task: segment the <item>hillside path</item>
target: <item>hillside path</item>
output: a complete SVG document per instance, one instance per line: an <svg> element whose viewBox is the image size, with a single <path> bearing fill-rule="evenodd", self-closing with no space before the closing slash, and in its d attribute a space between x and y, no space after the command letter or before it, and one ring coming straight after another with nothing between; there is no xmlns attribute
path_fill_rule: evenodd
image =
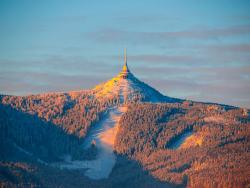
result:
<svg viewBox="0 0 250 188"><path fill-rule="evenodd" d="M100 179L107 178L111 172L116 162L116 157L113 151L115 138L119 127L119 121L122 115L127 109L127 107L121 106L109 110L108 114L98 123L91 129L83 144L84 150L91 146L94 139L98 152L97 156L95 160L75 161L71 161L70 159L66 159L66 161L60 165L60 168L75 169L88 169L85 171L85 175L92 179Z"/></svg>

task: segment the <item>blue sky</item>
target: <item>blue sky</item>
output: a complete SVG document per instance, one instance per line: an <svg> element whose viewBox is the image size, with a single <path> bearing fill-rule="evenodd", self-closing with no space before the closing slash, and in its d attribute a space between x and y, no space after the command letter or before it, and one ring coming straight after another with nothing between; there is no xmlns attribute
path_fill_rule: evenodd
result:
<svg viewBox="0 0 250 188"><path fill-rule="evenodd" d="M4 94L23 95L55 91L67 91L92 88L97 84L110 78L118 73L122 65L123 48L126 47L128 52L128 62L131 70L137 77L151 85L163 93L170 96L195 100L223 103L250 108L250 1L217 0L203 1L196 0L182 1L153 0L136 1L130 0L122 1L118 0L110 1L84 1L42 0L38 1L28 0L0 0L0 93Z"/></svg>

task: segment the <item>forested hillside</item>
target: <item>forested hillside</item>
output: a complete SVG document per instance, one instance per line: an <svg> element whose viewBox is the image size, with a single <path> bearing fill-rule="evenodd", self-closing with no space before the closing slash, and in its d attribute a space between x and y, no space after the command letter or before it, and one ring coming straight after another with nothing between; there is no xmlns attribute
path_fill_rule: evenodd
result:
<svg viewBox="0 0 250 188"><path fill-rule="evenodd" d="M116 140L116 152L127 156L131 159L138 161L149 173L159 180L190 187L245 187L250 185L250 164L249 160L250 156L250 124L249 113L247 110L220 105L189 102L185 102L182 104L144 104L130 105L127 113L121 118L119 131ZM189 133L190 136L186 138L180 146L174 149L171 146L177 142L185 133Z"/></svg>
<svg viewBox="0 0 250 188"><path fill-rule="evenodd" d="M128 110L121 118L115 144L115 151L117 155L117 161L109 178L97 181L88 179L81 170L62 170L49 165L51 162L60 161L62 156L69 154L75 159L83 157L82 143L89 129L99 121L112 106L119 105L119 98L109 98L102 100L96 99L90 91L81 91L66 93L55 93L20 97L14 96L1 96L0 113L1 154L0 175L1 184L8 187L18 185L22 187L30 186L61 187L107 187L116 187L121 185L125 187L238 187L246 187L250 185L250 142L250 125L249 110L224 105L200 103L189 101L181 101L174 103L159 103L155 104L147 103L128 103Z"/></svg>
<svg viewBox="0 0 250 188"><path fill-rule="evenodd" d="M70 154L77 159L81 154L79 148L87 132L92 125L99 120L102 115L114 101L103 101L103 103L96 100L87 92L83 91L84 92L59 93L55 93L26 96L22 97L16 96L1 96L0 111L1 148L4 148L1 158L8 157L8 151L12 147L16 147L24 150L46 161L51 160L57 160L65 154Z"/></svg>

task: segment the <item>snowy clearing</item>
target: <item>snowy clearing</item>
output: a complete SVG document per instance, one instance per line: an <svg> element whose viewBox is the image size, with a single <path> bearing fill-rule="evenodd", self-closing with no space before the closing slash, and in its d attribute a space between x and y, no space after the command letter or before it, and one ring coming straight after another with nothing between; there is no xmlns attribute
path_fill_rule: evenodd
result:
<svg viewBox="0 0 250 188"><path fill-rule="evenodd" d="M97 156L95 160L73 161L69 158L63 163L59 164L60 168L73 169L88 169L85 171L85 175L92 179L100 179L107 178L111 172L116 162L116 157L114 153L113 154L114 144L115 139L119 126L119 121L122 115L127 109L127 107L118 107L111 110L106 117L97 124L89 133L84 143L84 149L91 147L91 143L94 141L98 150Z"/></svg>

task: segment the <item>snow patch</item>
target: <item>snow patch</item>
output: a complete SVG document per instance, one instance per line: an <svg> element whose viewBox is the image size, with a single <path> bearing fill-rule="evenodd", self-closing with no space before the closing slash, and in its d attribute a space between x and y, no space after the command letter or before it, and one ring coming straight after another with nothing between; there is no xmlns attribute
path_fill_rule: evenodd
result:
<svg viewBox="0 0 250 188"><path fill-rule="evenodd" d="M122 101L120 101L120 103L129 102L141 101L156 102L160 102L164 100L164 96L161 94L156 90L144 83L139 80L131 73L130 73L124 78L119 75L106 82L96 86L93 90L93 92L97 99L110 98L118 97L120 100L122 95Z"/></svg>
<svg viewBox="0 0 250 188"><path fill-rule="evenodd" d="M196 133L193 133L193 131L188 131L186 132L179 137L175 142L171 144L172 145L168 147L171 149L184 149L196 146L201 146L203 142L203 138L200 134Z"/></svg>
<svg viewBox="0 0 250 188"><path fill-rule="evenodd" d="M183 143L184 143L186 139L192 135L194 133L191 131L187 131L187 132L183 134L175 141L169 146L169 149L175 149L173 150L180 148Z"/></svg>
<svg viewBox="0 0 250 188"><path fill-rule="evenodd" d="M96 180L101 179L108 178L116 162L116 157L113 151L115 138L119 127L119 121L122 115L127 109L127 107L120 107L122 106L110 110L110 111L106 118L105 118L97 124L93 128L89 133L85 140L84 145L84 149L90 148L93 141L95 142L95 146L98 150L97 158L94 160L76 161L72 161L69 157L65 158L64 162L59 164L59 167L63 169L88 169L85 171L85 175L92 179Z"/></svg>

